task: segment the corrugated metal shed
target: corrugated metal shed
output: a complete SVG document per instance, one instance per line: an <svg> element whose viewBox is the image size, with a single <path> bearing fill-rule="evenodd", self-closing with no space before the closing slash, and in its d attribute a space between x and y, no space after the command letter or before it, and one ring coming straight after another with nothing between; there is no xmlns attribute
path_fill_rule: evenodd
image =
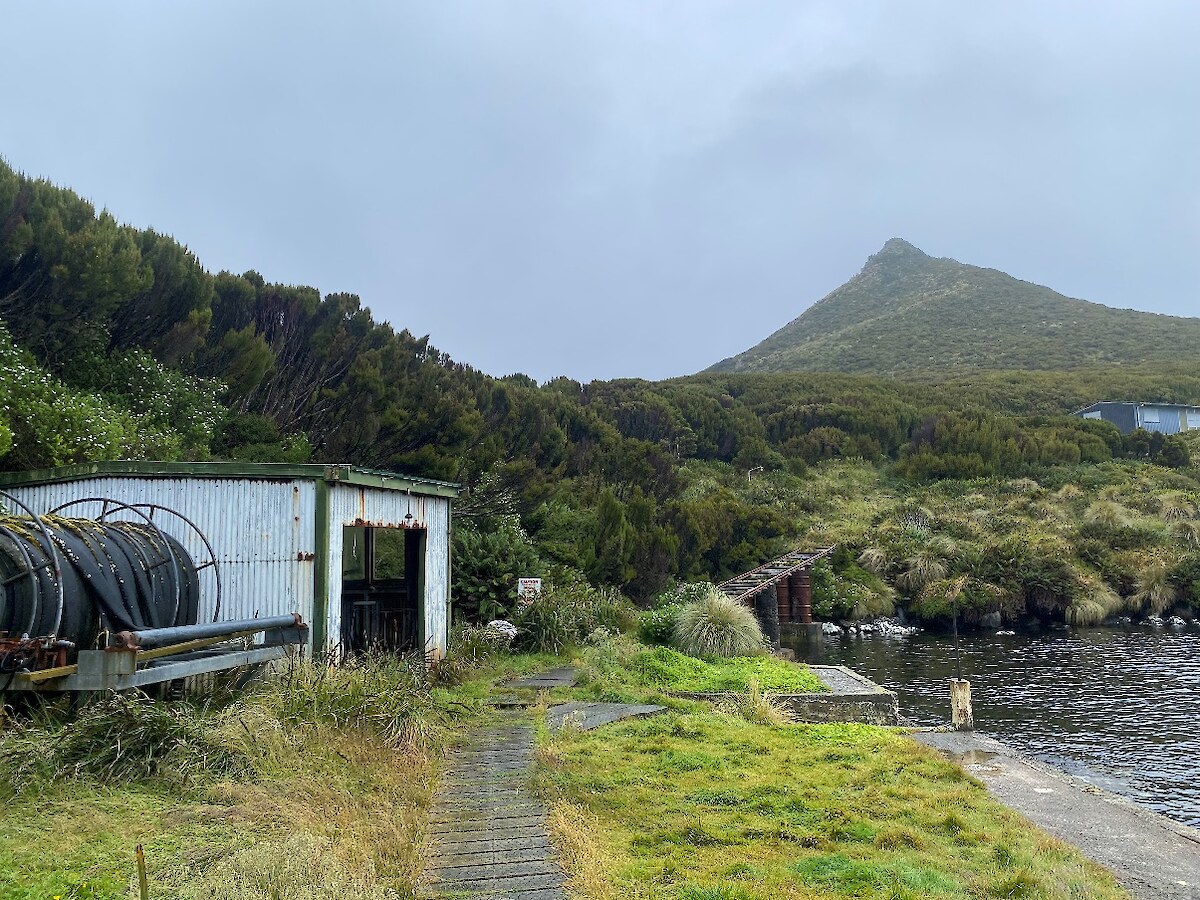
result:
<svg viewBox="0 0 1200 900"><path fill-rule="evenodd" d="M1200 407L1176 404L1143 402L1101 401L1078 410L1075 415L1090 419L1100 419L1115 424L1124 435L1138 429L1170 435L1200 427Z"/></svg>
<svg viewBox="0 0 1200 900"><path fill-rule="evenodd" d="M446 652L450 588L450 506L459 489L453 484L346 466L215 463L159 463L119 461L25 473L0 473L0 486L40 514L70 502L91 498L110 498L126 504L157 504L186 516L207 537L218 561L223 585L222 609L216 610L211 569L202 572L201 620L250 618L298 611L310 625L313 648L335 650L341 637L341 581L344 526L425 529L424 572L420 614L420 636L426 652L436 657ZM162 512L154 514L157 526L182 541L198 564L208 560L208 551L199 536L183 523ZM84 517L99 515L100 503L73 506L63 514ZM136 518L132 512L118 512L112 518Z"/></svg>

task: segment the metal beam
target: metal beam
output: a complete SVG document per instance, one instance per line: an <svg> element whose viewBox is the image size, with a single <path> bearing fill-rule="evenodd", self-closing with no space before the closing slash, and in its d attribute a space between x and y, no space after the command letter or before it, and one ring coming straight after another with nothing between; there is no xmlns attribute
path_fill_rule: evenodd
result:
<svg viewBox="0 0 1200 900"><path fill-rule="evenodd" d="M165 660L140 669L129 670L136 664L136 655L131 651L80 651L81 664L85 664L86 654L95 654L107 658L93 661L100 665L87 665L89 670L44 681L33 680L39 673L17 673L9 686L0 681L0 690L20 691L90 691L129 690L193 676L279 659L290 651L286 646L269 646L243 650L224 651L182 660Z"/></svg>

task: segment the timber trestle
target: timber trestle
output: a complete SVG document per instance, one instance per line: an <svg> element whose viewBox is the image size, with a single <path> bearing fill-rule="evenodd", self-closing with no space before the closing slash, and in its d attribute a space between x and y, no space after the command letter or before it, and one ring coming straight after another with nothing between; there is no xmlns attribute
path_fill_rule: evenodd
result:
<svg viewBox="0 0 1200 900"><path fill-rule="evenodd" d="M810 569L815 562L830 555L835 548L830 547L813 550L794 550L772 561L719 584L718 589L731 599L741 603L752 604L756 595L771 587L775 587L780 623L812 623L812 591Z"/></svg>

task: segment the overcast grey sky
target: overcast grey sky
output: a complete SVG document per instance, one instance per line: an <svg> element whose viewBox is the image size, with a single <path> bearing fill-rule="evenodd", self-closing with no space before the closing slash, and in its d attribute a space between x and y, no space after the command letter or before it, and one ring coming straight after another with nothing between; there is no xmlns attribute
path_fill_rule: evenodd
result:
<svg viewBox="0 0 1200 900"><path fill-rule="evenodd" d="M21 170L72 187L125 222L170 233L191 247L211 271L257 269L270 280L358 293L377 315L489 373L578 378L663 377L693 372L754 344L849 277L890 237L902 236L931 254L991 267L1100 303L1185 315L1200 313L1200 4L1192 2L801 2L797 0L302 2L211 0L72 2L3 0L5 97L0 102L0 155Z"/></svg>

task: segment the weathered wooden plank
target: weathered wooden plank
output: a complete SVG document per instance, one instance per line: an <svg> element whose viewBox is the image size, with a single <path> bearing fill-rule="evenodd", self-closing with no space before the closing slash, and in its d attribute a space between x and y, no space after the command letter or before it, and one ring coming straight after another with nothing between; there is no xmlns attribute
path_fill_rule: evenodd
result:
<svg viewBox="0 0 1200 900"><path fill-rule="evenodd" d="M565 883L565 877L560 873L552 873L498 878L458 879L451 881L430 883L426 888L427 896L438 896L455 895L462 892L497 893L507 892L515 898L524 898L525 894L519 892L541 889L562 887Z"/></svg>
<svg viewBox="0 0 1200 900"><path fill-rule="evenodd" d="M526 781L534 763L534 729L515 712L509 724L488 727L472 733L466 745L450 756L427 826L426 870L418 889L419 898L450 896L494 900L567 900L562 887L566 881L546 829L546 808L528 791ZM560 669L516 681L512 687L547 688L565 686L574 682L574 670Z"/></svg>
<svg viewBox="0 0 1200 900"><path fill-rule="evenodd" d="M575 683L576 673L573 668L565 667L549 670L545 672L513 680L506 683L506 687L519 688L541 688L568 687Z"/></svg>
<svg viewBox="0 0 1200 900"><path fill-rule="evenodd" d="M536 803L523 803L518 805L508 806L501 805L476 807L467 807L438 810L430 814L429 823L435 825L481 821L492 821L511 818L526 818L532 816L544 816L546 811L544 806Z"/></svg>
<svg viewBox="0 0 1200 900"><path fill-rule="evenodd" d="M428 836L440 844L443 842L454 843L486 842L490 841L544 836L546 832L544 824L540 822L535 825L508 826L496 828L485 825L475 828L449 829L436 832L427 830Z"/></svg>
<svg viewBox="0 0 1200 900"><path fill-rule="evenodd" d="M427 845L426 854L428 859L434 860L444 856L458 856L471 852L475 852L486 855L492 852L502 852L512 850L537 849L550 847L549 837L544 833L538 834L530 834L522 836L507 835L499 837L492 836L479 840L452 840L449 835L445 841L438 840Z"/></svg>
<svg viewBox="0 0 1200 900"><path fill-rule="evenodd" d="M509 776L526 774L533 768L533 758L523 759L506 759L489 762L480 762L463 765L458 764L444 771L443 777L449 779L456 778L467 779L499 775Z"/></svg>
<svg viewBox="0 0 1200 900"><path fill-rule="evenodd" d="M476 861L460 866L447 866L440 860L429 872L429 880L452 881L471 881L529 876L550 875L562 875L562 868L544 851L534 859L517 861L509 860L489 863Z"/></svg>
<svg viewBox="0 0 1200 900"><path fill-rule="evenodd" d="M473 841L466 844L440 844L432 845L426 856L430 865L445 869L458 865L508 862L512 863L525 862L530 859L542 859L554 856L554 851L548 840L540 838L529 838L523 841L510 839L502 842L508 846L499 847L491 846L481 841ZM496 844L501 841L492 841Z"/></svg>
<svg viewBox="0 0 1200 900"><path fill-rule="evenodd" d="M504 770L484 768L459 774L457 778L448 778L445 782L447 793L451 788L472 787L505 789L526 782L532 769L532 763L526 763L518 767L506 766Z"/></svg>
<svg viewBox="0 0 1200 900"><path fill-rule="evenodd" d="M472 832L493 832L503 829L528 827L539 828L544 828L544 815L529 815L508 817L504 816L487 816L475 817L468 822L438 823L431 823L426 832L432 834L463 833Z"/></svg>
<svg viewBox="0 0 1200 900"><path fill-rule="evenodd" d="M514 892L505 890L495 891L464 891L452 892L448 895L456 900L567 900L564 890L560 887L525 889Z"/></svg>
<svg viewBox="0 0 1200 900"><path fill-rule="evenodd" d="M462 799L479 798L500 798L511 799L522 796L527 793L523 789L514 787L504 787L495 785L478 787L474 786L466 786L455 789L454 796Z"/></svg>

